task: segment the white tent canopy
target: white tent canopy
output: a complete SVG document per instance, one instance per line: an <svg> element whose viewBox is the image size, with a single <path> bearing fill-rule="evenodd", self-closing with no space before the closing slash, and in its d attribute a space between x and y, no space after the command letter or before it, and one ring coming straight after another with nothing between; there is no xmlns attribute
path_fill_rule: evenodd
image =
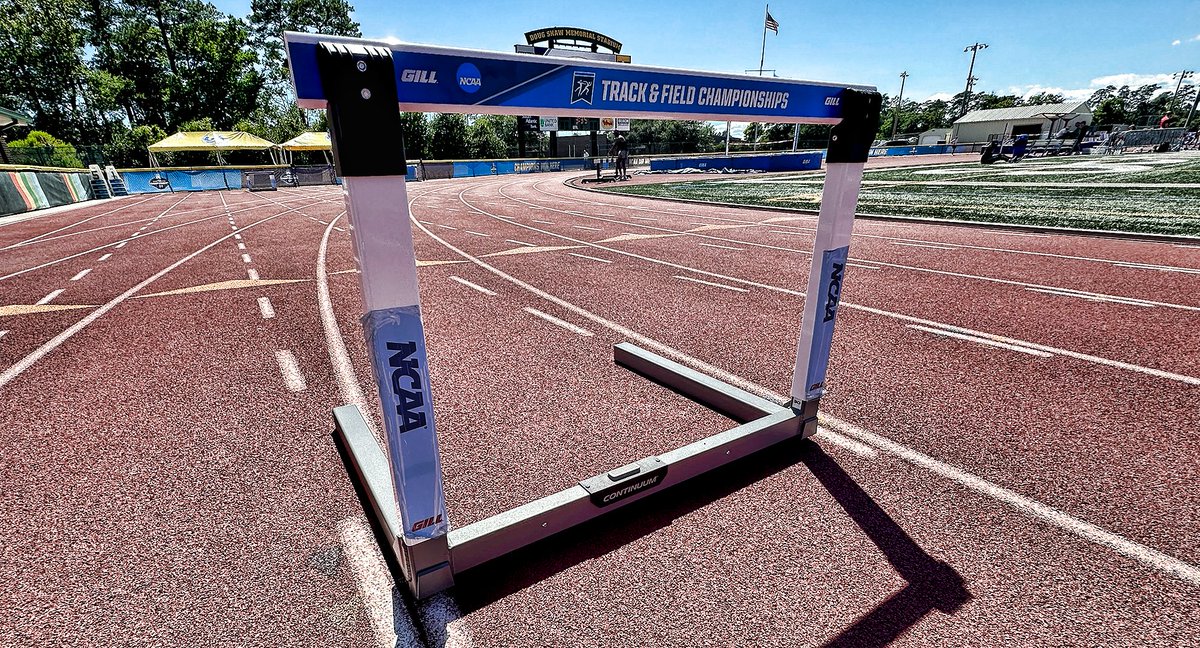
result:
<svg viewBox="0 0 1200 648"><path fill-rule="evenodd" d="M150 153L152 166L159 167L154 153L186 151L204 151L215 152L220 164L226 164L221 152L236 151L255 151L264 150L269 153L272 163L279 163L276 157L277 144L248 133L239 131L209 131L205 132L179 132L147 147Z"/></svg>

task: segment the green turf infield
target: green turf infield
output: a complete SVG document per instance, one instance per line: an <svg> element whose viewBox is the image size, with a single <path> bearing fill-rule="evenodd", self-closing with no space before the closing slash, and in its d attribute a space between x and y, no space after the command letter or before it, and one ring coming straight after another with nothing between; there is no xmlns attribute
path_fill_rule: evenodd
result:
<svg viewBox="0 0 1200 648"><path fill-rule="evenodd" d="M971 162L874 170L866 171L858 209L859 213L1161 234L1200 235L1200 152L1063 157L1027 160L1012 164L981 166L974 157ZM631 194L707 201L808 209L818 209L824 174L819 172L788 175L721 176L711 179L609 187L605 189Z"/></svg>

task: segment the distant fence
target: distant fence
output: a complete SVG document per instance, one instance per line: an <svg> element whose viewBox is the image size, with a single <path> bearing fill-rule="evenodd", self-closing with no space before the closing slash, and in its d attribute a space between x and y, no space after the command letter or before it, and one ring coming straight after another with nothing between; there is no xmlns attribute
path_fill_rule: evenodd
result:
<svg viewBox="0 0 1200 648"><path fill-rule="evenodd" d="M593 170L596 158L558 158L556 159L516 159L469 161L423 161L408 164L406 180L427 180L529 173Z"/></svg>
<svg viewBox="0 0 1200 648"><path fill-rule="evenodd" d="M869 153L870 157L892 156L925 155L959 153L968 154L981 152L984 143L970 143L954 145L945 144L931 145L922 145L879 147L872 147Z"/></svg>
<svg viewBox="0 0 1200 648"><path fill-rule="evenodd" d="M90 185L90 175L86 172L77 172L66 169L58 170L21 170L9 167L0 170L0 217L40 209L85 201L94 198Z"/></svg>

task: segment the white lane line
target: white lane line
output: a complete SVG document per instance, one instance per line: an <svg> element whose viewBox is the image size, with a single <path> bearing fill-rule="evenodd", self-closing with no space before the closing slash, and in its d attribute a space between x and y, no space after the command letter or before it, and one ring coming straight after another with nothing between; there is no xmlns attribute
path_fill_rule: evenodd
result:
<svg viewBox="0 0 1200 648"><path fill-rule="evenodd" d="M275 311L268 297L260 297L256 299L263 319L270 319L275 317Z"/></svg>
<svg viewBox="0 0 1200 648"><path fill-rule="evenodd" d="M1200 385L1200 378L1152 368L1055 347L1043 345L925 319L842 300L841 307L865 312L900 321L916 323L1008 343L1019 345L1114 368L1141 373L1192 385ZM575 243L660 265L785 294L803 297L804 293L791 289L734 277L602 245L535 228L524 226L534 231ZM460 191L459 199L473 210L486 216L490 213L466 202ZM431 234L434 239L462 256L467 254ZM1162 302L1153 302L1157 305L1194 310L1200 308L1170 304ZM909 267L883 262L874 262L886 267ZM958 274L942 271L932 271L941 274ZM999 282L1019 284L1020 283L994 279ZM495 273L500 272L490 266L485 266ZM482 263L471 257L472 263ZM753 245L749 242L733 241Z"/></svg>
<svg viewBox="0 0 1200 648"><path fill-rule="evenodd" d="M446 229L455 230L459 229L454 227L446 225L438 224L434 224L437 226Z"/></svg>
<svg viewBox="0 0 1200 648"><path fill-rule="evenodd" d="M461 277L451 275L449 278L463 285L490 296L497 296L497 293L488 289L473 283Z"/></svg>
<svg viewBox="0 0 1200 648"><path fill-rule="evenodd" d="M1124 538L966 472L832 416L821 414L819 419L827 426L911 463L952 480L972 490L1046 522L1086 540L1109 548L1152 567L1200 586L1200 568ZM663 343L593 313L581 307L561 299L506 273L455 247L425 230L437 242L471 262L546 300L611 330L643 346L723 381L733 384L782 406L791 400L760 385L697 359ZM860 309L891 316L888 312L859 306ZM1190 380L1200 386L1200 380L1182 376ZM1062 355L1082 355L1068 352Z"/></svg>
<svg viewBox="0 0 1200 648"><path fill-rule="evenodd" d="M972 342L979 344L1000 348L1045 358L1053 357L1053 354L1038 350L964 334L938 329L921 325L911 324L907 324L908 328L919 330L934 334Z"/></svg>
<svg viewBox="0 0 1200 648"><path fill-rule="evenodd" d="M602 228L578 225L572 225L573 228L581 229L585 230L594 231L601 231Z"/></svg>
<svg viewBox="0 0 1200 648"><path fill-rule="evenodd" d="M329 357L336 376L341 402L359 406L364 412L368 411L366 398L359 385L358 379L334 312L328 284L328 271L326 265L328 243L334 222L338 221L345 212L341 212L326 228L318 250L316 268L318 304ZM365 418L374 432L373 416Z"/></svg>
<svg viewBox="0 0 1200 648"><path fill-rule="evenodd" d="M933 249L948 250L952 250L957 248L946 246L903 242L895 241L889 241L893 245Z"/></svg>
<svg viewBox="0 0 1200 648"><path fill-rule="evenodd" d="M388 568L379 552L373 533L365 520L359 517L351 517L338 522L337 529L342 550L366 610L377 648L417 647L423 645L401 598L393 595L393 588Z"/></svg>
<svg viewBox="0 0 1200 648"><path fill-rule="evenodd" d="M1175 247L1189 249L1200 249L1200 245L1177 244L1173 244Z"/></svg>
<svg viewBox="0 0 1200 648"><path fill-rule="evenodd" d="M808 232L780 231L782 230L769 230L770 233L777 234L795 236L809 236L812 235Z"/></svg>
<svg viewBox="0 0 1200 648"><path fill-rule="evenodd" d="M744 293L749 292L746 289L738 287L703 280L691 277L680 275L675 275L674 278L693 282L706 285Z"/></svg>
<svg viewBox="0 0 1200 648"><path fill-rule="evenodd" d="M252 260L249 254L242 254L241 257L244 263L252 263Z"/></svg>
<svg viewBox="0 0 1200 648"><path fill-rule="evenodd" d="M847 266L852 267L871 270L878 270L882 267L872 265L855 263L851 262L847 262Z"/></svg>
<svg viewBox="0 0 1200 648"><path fill-rule="evenodd" d="M523 310L554 324L573 332L582 336L591 336L594 334L589 331L536 309L526 306Z"/></svg>
<svg viewBox="0 0 1200 648"><path fill-rule="evenodd" d="M1035 288L1025 288L1029 291L1057 296L1069 297L1088 300L1088 301L1116 303L1120 304L1151 308L1155 307L1155 303L1136 299L1110 296L1103 296L1087 293L1077 292L1069 290L1062 290Z"/></svg>
<svg viewBox="0 0 1200 648"><path fill-rule="evenodd" d="M36 305L43 305L49 303L59 295L64 292L65 289L56 289L36 302Z"/></svg>
<svg viewBox="0 0 1200 648"><path fill-rule="evenodd" d="M656 218L638 216L634 216L630 215L629 218L638 220L651 221L656 222L660 220Z"/></svg>
<svg viewBox="0 0 1200 648"><path fill-rule="evenodd" d="M71 278L70 281L77 281L81 279L93 270L90 268L81 271Z"/></svg>
<svg viewBox="0 0 1200 648"><path fill-rule="evenodd" d="M864 458L874 458L878 456L878 452L873 448L828 429L824 427L819 427L814 439L818 441L827 441Z"/></svg>
<svg viewBox="0 0 1200 648"><path fill-rule="evenodd" d="M102 262L106 260L112 256L112 253L107 253L103 255L98 259L98 262Z"/></svg>
<svg viewBox="0 0 1200 648"><path fill-rule="evenodd" d="M276 350L275 356L285 383L288 389L293 392L300 392L306 390L306 382L301 372L297 361L294 355L288 350Z"/></svg>
<svg viewBox="0 0 1200 648"><path fill-rule="evenodd" d="M1150 264L1130 263L1114 263L1114 267L1151 270L1166 272L1171 272L1191 274L1200 274L1200 269L1194 269L1179 267L1154 265Z"/></svg>
<svg viewBox="0 0 1200 648"><path fill-rule="evenodd" d="M506 242L529 247L537 247L533 244L513 239L506 239Z"/></svg>
<svg viewBox="0 0 1200 648"><path fill-rule="evenodd" d="M1021 233L1015 232L1011 232L989 231L990 233L995 234L1007 236L1032 237L1037 238L1048 238L1051 236L1047 234Z"/></svg>
<svg viewBox="0 0 1200 648"><path fill-rule="evenodd" d="M245 246L244 242L240 242L236 244L239 250L245 250L246 248L246 244Z"/></svg>
<svg viewBox="0 0 1200 648"><path fill-rule="evenodd" d="M148 227L146 226L142 226L138 231L140 232L145 230Z"/></svg>
<svg viewBox="0 0 1200 648"><path fill-rule="evenodd" d="M576 253L570 252L568 254L581 258L588 259L594 261L606 263L610 264L614 262L607 259Z"/></svg>
<svg viewBox="0 0 1200 648"><path fill-rule="evenodd" d="M255 269L251 268L247 270L247 274L249 279L258 281L260 278L258 271Z"/></svg>
<svg viewBox="0 0 1200 648"><path fill-rule="evenodd" d="M345 230L341 228L337 227L334 227L334 230L341 232L345 232Z"/></svg>
<svg viewBox="0 0 1200 648"><path fill-rule="evenodd" d="M240 234L235 234L234 236L235 240L240 240L242 239L242 235Z"/></svg>
<svg viewBox="0 0 1200 648"><path fill-rule="evenodd" d="M489 234L468 230L464 230L466 233L482 237L490 237L490 235Z"/></svg>
<svg viewBox="0 0 1200 648"><path fill-rule="evenodd" d="M131 238L139 236L140 233L138 232L134 232L131 234Z"/></svg>
<svg viewBox="0 0 1200 648"><path fill-rule="evenodd" d="M1063 530L1085 540L1108 548L1153 569L1175 576L1194 585L1200 585L1200 568L1171 556L1103 529L1059 510L921 453L891 440L830 416L821 415L822 422L839 431L913 464L957 483L975 492L1005 504L1022 513Z"/></svg>
<svg viewBox="0 0 1200 648"><path fill-rule="evenodd" d="M549 225L554 225L555 223L554 222L539 220L532 220L532 222Z"/></svg>
<svg viewBox="0 0 1200 648"><path fill-rule="evenodd" d="M699 245L707 247L723 249L727 250L740 251L744 251L744 248L741 248L730 246L700 242Z"/></svg>
<svg viewBox="0 0 1200 648"><path fill-rule="evenodd" d="M122 241L120 242L114 246L114 249L118 249L124 246L127 242L128 241Z"/></svg>
<svg viewBox="0 0 1200 648"><path fill-rule="evenodd" d="M0 338L3 338L9 331L7 330L0 330Z"/></svg>

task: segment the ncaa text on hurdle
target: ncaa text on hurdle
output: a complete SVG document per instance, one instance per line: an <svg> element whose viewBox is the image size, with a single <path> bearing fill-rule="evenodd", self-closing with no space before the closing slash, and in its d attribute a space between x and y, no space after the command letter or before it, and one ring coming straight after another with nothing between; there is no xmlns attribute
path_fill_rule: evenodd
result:
<svg viewBox="0 0 1200 648"><path fill-rule="evenodd" d="M815 434L819 401L824 392L831 340L844 278L849 241L865 162L880 119L880 95L873 87L749 77L540 56L378 42L289 32L285 36L290 68L300 107L327 108L337 175L342 176L366 311L362 317L383 410L386 447L381 449L356 405L334 409L335 437L368 513L402 572L394 576L421 599L454 585L454 575L790 438ZM613 348L616 362L733 419L740 425L686 446L581 480L577 485L462 528L452 528L447 518L419 303L399 111L524 115L532 111L573 116L833 124L825 181L789 404L783 407L626 342Z"/></svg>

